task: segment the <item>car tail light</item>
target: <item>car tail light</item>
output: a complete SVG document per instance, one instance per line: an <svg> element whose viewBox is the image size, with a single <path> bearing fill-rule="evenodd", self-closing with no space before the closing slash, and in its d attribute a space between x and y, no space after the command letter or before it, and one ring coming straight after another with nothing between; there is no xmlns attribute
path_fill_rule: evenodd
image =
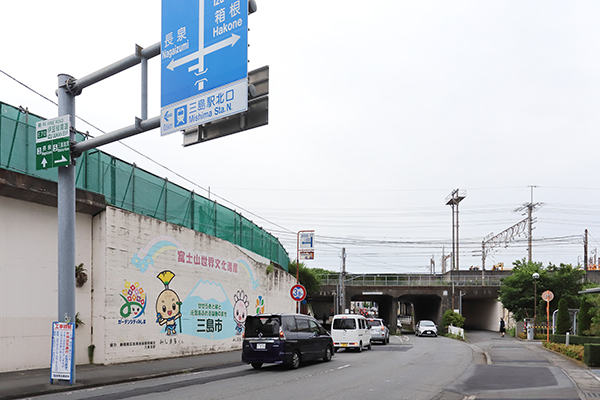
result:
<svg viewBox="0 0 600 400"><path fill-rule="evenodd" d="M285 340L285 335L283 330L280 326L279 331L279 337L281 340Z"/></svg>
<svg viewBox="0 0 600 400"><path fill-rule="evenodd" d="M384 330L384 326L381 326L381 330L383 331Z"/></svg>

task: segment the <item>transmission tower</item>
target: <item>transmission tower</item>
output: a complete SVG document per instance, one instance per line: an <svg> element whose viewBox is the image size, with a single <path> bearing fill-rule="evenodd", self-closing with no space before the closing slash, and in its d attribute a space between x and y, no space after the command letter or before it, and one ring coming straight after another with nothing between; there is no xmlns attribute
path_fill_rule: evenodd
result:
<svg viewBox="0 0 600 400"><path fill-rule="evenodd" d="M537 187L530 185L531 191L531 200L529 203L525 203L520 207L514 210L516 212L522 212L527 210L528 230L528 260L531 264L532 260L532 241L533 223L536 220L532 216L533 211L545 204L540 202L534 203L533 200L533 189Z"/></svg>

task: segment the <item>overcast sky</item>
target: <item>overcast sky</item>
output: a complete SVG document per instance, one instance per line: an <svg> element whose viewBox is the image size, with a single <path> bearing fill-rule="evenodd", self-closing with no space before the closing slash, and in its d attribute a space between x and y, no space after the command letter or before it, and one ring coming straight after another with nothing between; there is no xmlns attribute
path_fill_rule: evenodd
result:
<svg viewBox="0 0 600 400"><path fill-rule="evenodd" d="M481 265L481 240L491 233L498 234L526 217L514 210L530 201L543 203L535 213L533 257L535 261L576 264L583 261L583 230L589 229L590 257L600 245L600 185L597 181L600 90L600 3L596 1L315 1L257 0L258 11L249 16L249 70L270 65L269 125L184 149L180 133L162 137L157 129L100 149L207 196L239 212L278 237L295 260L297 231L314 229L317 241L315 259L306 265L338 271L342 265L341 250L347 248L346 270L357 273L428 272L432 256L440 273L443 255L452 249L452 213L444 198L455 188L466 191L466 198L459 204L460 269ZM47 118L57 117L57 106L4 75L8 75L54 101L59 72L80 78L132 54L136 43L145 48L161 40L161 0L113 1L24 0L17 2L2 2L0 100ZM76 101L77 115L95 126L77 120L76 128L96 136L130 125L140 113L140 67L135 68L85 89ZM526 237L488 255L487 266L503 261L507 266L527 256ZM160 66L158 57L150 61L149 117L160 115Z"/></svg>

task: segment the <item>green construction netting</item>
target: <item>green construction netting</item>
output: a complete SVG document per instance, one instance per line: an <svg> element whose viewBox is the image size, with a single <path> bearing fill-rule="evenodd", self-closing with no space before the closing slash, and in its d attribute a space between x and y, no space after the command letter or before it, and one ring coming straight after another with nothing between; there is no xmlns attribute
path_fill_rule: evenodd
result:
<svg viewBox="0 0 600 400"><path fill-rule="evenodd" d="M76 161L76 187L104 195L107 203L113 206L196 230L200 232L226 240L260 255L278 264L287 271L290 258L279 240L236 212L169 181L101 151L93 149L86 152ZM58 181L58 169L36 170L35 153L35 123L44 119L25 110L0 102L0 168L8 169L47 180ZM78 132L76 141L81 141L86 138Z"/></svg>

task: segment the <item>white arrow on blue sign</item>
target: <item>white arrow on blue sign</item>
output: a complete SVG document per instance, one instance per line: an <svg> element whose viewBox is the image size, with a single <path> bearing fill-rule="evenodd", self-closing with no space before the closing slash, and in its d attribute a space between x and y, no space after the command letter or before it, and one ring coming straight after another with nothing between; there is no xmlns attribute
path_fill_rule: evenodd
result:
<svg viewBox="0 0 600 400"><path fill-rule="evenodd" d="M248 2L244 0L162 0L161 74L161 134L164 135L202 124L247 110L247 32Z"/></svg>

